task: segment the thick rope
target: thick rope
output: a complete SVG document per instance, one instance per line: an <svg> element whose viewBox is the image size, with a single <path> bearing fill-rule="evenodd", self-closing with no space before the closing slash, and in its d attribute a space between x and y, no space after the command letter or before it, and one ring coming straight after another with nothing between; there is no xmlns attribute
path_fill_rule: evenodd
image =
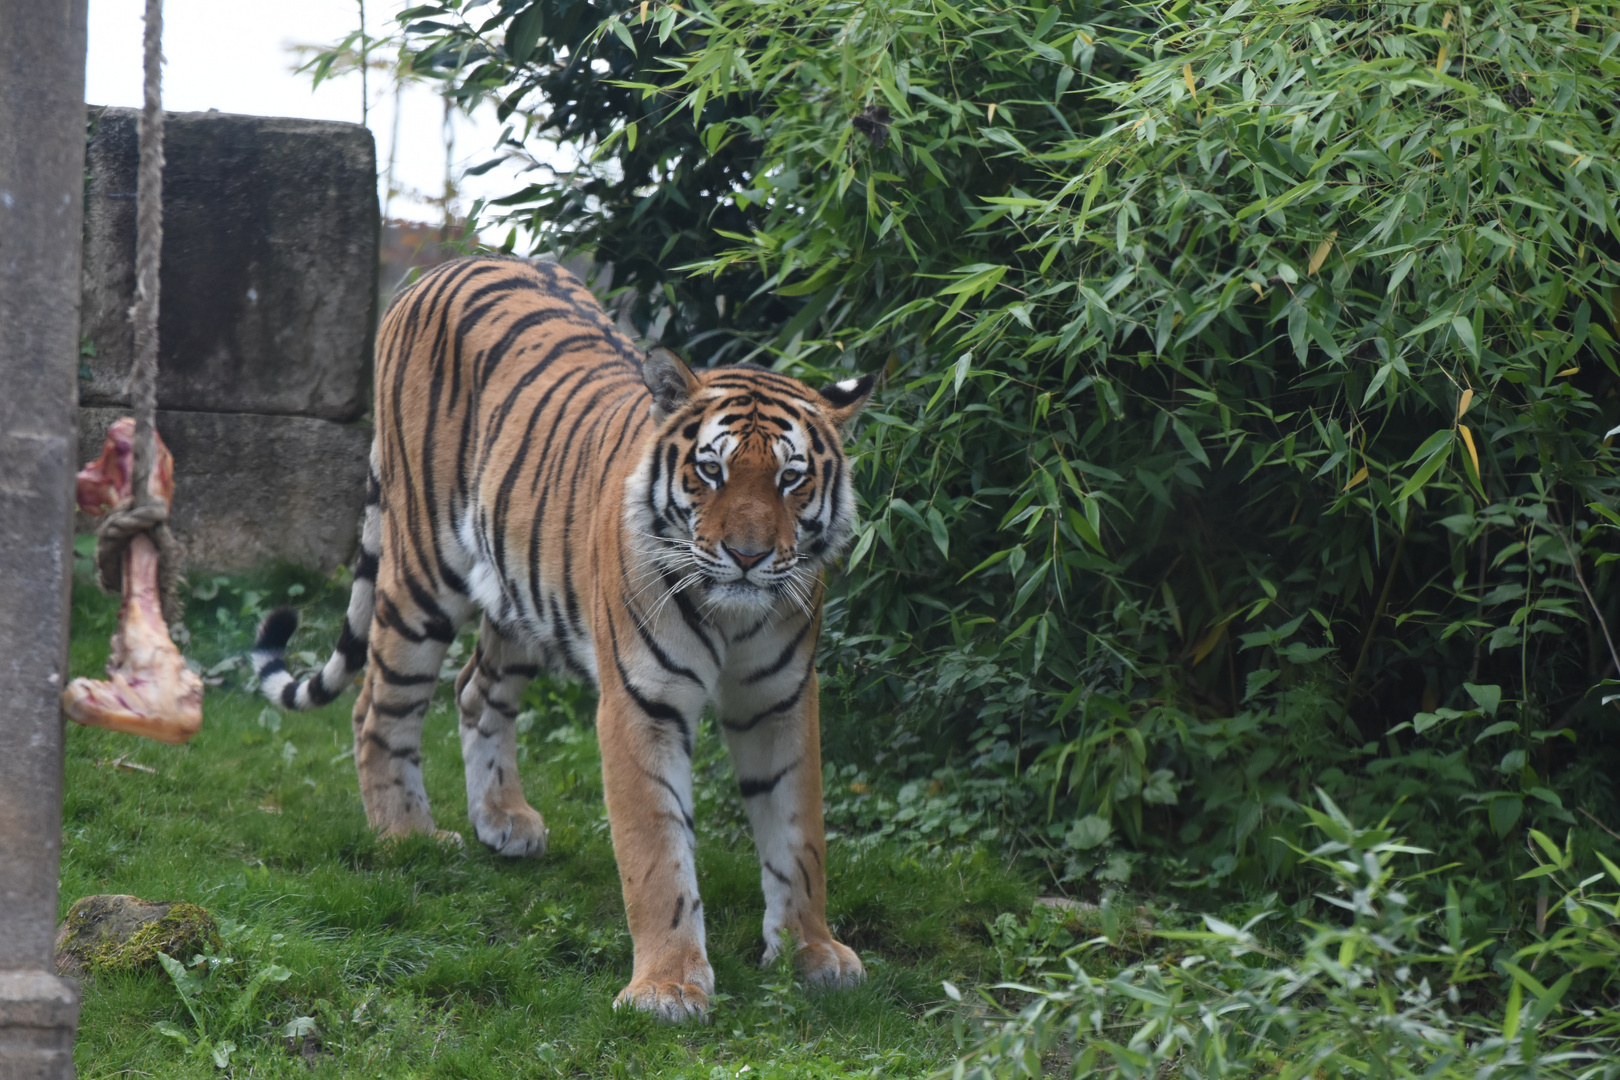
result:
<svg viewBox="0 0 1620 1080"><path fill-rule="evenodd" d="M158 346L159 273L162 243L163 117L161 102L162 0L146 0L144 41L144 96L139 128L135 305L133 309L135 354L127 384L135 420L131 497L108 513L98 529L97 566L101 586L111 592L122 588L122 556L131 538L140 533L149 533L159 550L161 595L165 620L175 622L180 614L178 573L180 547L166 526L168 511L165 501L149 492L149 482L156 460L155 425Z"/></svg>
<svg viewBox="0 0 1620 1080"><path fill-rule="evenodd" d="M97 528L96 568L98 584L107 593L120 593L123 586L123 556L128 543L136 536L144 533L156 546L159 558L159 595L165 622L172 627L183 617L184 607L180 591L182 580L179 570L184 558L184 547L166 525L167 510L161 499L152 498L138 506L133 499L127 500L109 512Z"/></svg>
<svg viewBox="0 0 1620 1080"><path fill-rule="evenodd" d="M159 272L162 242L163 127L164 117L161 106L161 64L162 0L146 0L144 99L139 128L139 155L137 204L136 282L134 316L135 354L128 383L136 424L134 446L133 491L137 499L147 497L147 482L154 464L154 425L155 419L159 297Z"/></svg>

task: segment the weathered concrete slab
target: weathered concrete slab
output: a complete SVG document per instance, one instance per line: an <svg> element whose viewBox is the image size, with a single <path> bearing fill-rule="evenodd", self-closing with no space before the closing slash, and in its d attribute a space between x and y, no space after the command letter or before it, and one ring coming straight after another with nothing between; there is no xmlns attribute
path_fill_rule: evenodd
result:
<svg viewBox="0 0 1620 1080"><path fill-rule="evenodd" d="M211 113L165 114L164 233L161 279L159 406L170 409L307 415L333 420L352 420L363 412L375 318L378 232L375 149L371 133L357 124ZM86 163L81 337L89 354L81 358L80 400L87 405L127 405L123 385L133 353L133 330L127 314L133 301L138 111L93 107Z"/></svg>
<svg viewBox="0 0 1620 1080"><path fill-rule="evenodd" d="M241 570L278 558L329 571L350 558L357 542L370 442L369 427L304 417L188 412L159 410L156 426L175 459L175 496L169 525L187 549L187 565L194 569ZM84 407L79 414L80 446L100 447L107 428L126 410ZM93 531L94 521L81 521L81 531Z"/></svg>
<svg viewBox="0 0 1620 1080"><path fill-rule="evenodd" d="M44 0L21 11L11 4L0 17L0 443L0 758L0 1076L10 1080L72 1080L74 1069L71 1051L79 1005L77 987L51 972L61 841L63 723L59 702L67 667L72 512L76 464L74 364L79 295L86 0Z"/></svg>

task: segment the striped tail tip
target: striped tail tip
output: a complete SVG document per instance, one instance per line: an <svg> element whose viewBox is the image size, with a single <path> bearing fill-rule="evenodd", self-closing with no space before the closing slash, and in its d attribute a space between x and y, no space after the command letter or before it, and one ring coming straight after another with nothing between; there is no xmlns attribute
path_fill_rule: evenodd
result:
<svg viewBox="0 0 1620 1080"><path fill-rule="evenodd" d="M273 653L278 656L284 652L299 623L299 618L295 609L288 607L280 607L270 612L262 622L258 630L254 648L255 652Z"/></svg>
<svg viewBox="0 0 1620 1080"><path fill-rule="evenodd" d="M251 659L262 693L272 701L291 707L293 696L296 692L297 682L287 670L284 658L286 648L298 625L299 619L295 609L277 608L267 615L259 627Z"/></svg>

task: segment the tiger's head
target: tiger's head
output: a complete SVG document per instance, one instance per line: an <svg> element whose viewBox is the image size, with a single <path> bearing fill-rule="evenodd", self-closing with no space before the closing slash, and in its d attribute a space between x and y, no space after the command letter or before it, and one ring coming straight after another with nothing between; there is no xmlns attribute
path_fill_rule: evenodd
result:
<svg viewBox="0 0 1620 1080"><path fill-rule="evenodd" d="M818 572L849 542L855 523L855 501L842 441L848 426L867 401L875 380L871 374L815 390L785 375L750 366L722 367L695 373L668 350L656 348L643 361L643 377L652 395L652 416L659 429L627 492L626 523L639 549L651 557L672 592L696 586L711 610L765 610L785 597L808 610Z"/></svg>

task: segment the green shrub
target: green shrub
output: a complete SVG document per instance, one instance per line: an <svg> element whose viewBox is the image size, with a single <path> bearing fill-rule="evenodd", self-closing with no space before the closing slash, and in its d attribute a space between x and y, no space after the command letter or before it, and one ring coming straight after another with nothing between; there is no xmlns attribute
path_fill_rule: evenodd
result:
<svg viewBox="0 0 1620 1080"><path fill-rule="evenodd" d="M1614 522L1617 382L1620 19L1613 5L1371 3L988 4L721 0L695 6L503 1L413 8L408 43L458 94L491 94L522 132L579 133L590 163L507 199L538 244L593 242L639 299L641 326L702 357L751 358L817 377L881 367L887 382L857 447L866 521L831 600L824 649L831 731L904 781L936 772L994 783L1006 798L987 811L1077 889L1124 881L1297 889L1298 802L1318 783L1358 816L1382 816L1475 874L1478 920L1517 918L1523 830L1577 828L1582 850L1610 842L1578 810L1615 822L1613 713L1600 703L1618 665L1612 640L1620 605L1602 531ZM682 236L628 270L610 236Z"/></svg>
<svg viewBox="0 0 1620 1080"><path fill-rule="evenodd" d="M1206 915L1204 930L1158 931L1171 948L1186 949L1122 967L1097 958L1110 939L1095 937L1066 952L1067 970L1028 985L1008 986L1029 1001L1015 1016L991 1026L985 1039L955 1070L956 1077L978 1080L1061 1074L1134 1080L1175 1073L1203 1078L1255 1076L1357 1078L1523 1076L1612 1077L1620 1073L1613 1046L1620 1033L1620 1014L1613 1002L1620 892L1587 892L1605 876L1611 889L1620 883L1620 868L1604 859L1605 872L1572 882L1573 854L1537 831L1531 834L1546 861L1529 874L1559 880L1562 898L1549 910L1558 930L1517 951L1498 940L1467 937L1457 891L1448 887L1445 908L1429 914L1413 907L1411 882L1398 879L1393 864L1399 856L1429 854L1398 840L1388 827L1358 828L1324 795L1322 812L1305 809L1322 842L1300 855L1324 883L1325 918L1294 918L1288 910L1269 905L1240 927ZM1265 932L1266 922L1292 922L1292 932Z"/></svg>

